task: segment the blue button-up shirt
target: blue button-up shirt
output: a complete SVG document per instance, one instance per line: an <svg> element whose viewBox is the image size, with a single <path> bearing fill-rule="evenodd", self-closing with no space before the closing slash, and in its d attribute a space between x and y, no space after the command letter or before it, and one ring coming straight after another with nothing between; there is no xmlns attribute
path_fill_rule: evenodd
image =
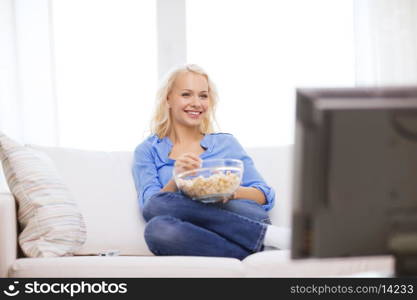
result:
<svg viewBox="0 0 417 300"><path fill-rule="evenodd" d="M160 138L155 134L148 137L140 144L136 148L134 152L134 161L132 171L136 188L138 195L139 206L142 209L145 202L154 194L158 192L172 179L175 160L168 158L174 143L168 137ZM271 187L267 185L263 178L256 169L253 161L233 135L228 133L211 133L204 136L199 144L206 150L200 156L201 159L211 159L230 158L243 160L244 166L244 172L242 178L241 186L257 188L265 194L266 202L262 207L268 211L273 207L275 199L275 191Z"/></svg>

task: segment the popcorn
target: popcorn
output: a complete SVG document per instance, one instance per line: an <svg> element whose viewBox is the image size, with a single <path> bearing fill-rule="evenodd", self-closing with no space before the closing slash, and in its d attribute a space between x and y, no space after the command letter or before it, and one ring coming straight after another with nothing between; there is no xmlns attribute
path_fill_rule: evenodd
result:
<svg viewBox="0 0 417 300"><path fill-rule="evenodd" d="M179 189L186 193L189 197L196 198L213 194L232 194L236 190L240 183L240 178L239 174L231 172L230 169L224 173L220 171L208 177L199 176L191 179L184 179L178 178L176 182Z"/></svg>

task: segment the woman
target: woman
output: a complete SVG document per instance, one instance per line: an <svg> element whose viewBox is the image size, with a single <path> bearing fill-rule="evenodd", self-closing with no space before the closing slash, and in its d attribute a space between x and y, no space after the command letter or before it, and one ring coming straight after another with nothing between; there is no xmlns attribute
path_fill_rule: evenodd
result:
<svg viewBox="0 0 417 300"><path fill-rule="evenodd" d="M242 259L254 252L262 251L265 246L280 248L285 246L279 228L271 225L267 212L272 208L275 198L275 191L266 184L255 168L253 162L233 135L226 133L215 133L213 129L214 114L217 102L217 95L214 85L205 71L195 65L187 65L171 71L162 83L157 95L157 106L152 123L152 134L135 148L133 172L140 208L147 223L145 229L145 239L150 250L156 255L184 255L233 257ZM180 172L200 167L202 159L233 158L244 161L244 173L241 185L230 199L224 199L221 203L207 204L194 201L185 195L179 192L172 176L174 170Z"/></svg>

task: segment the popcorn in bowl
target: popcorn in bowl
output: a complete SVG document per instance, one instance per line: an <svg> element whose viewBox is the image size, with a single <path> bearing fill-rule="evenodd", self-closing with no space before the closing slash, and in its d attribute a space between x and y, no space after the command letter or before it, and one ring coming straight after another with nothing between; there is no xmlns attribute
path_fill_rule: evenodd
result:
<svg viewBox="0 0 417 300"><path fill-rule="evenodd" d="M225 197L230 197L237 189L240 185L243 173L243 162L235 159L215 159L211 160L203 160L201 169L199 168L177 174L174 174L174 179L179 190L194 200L200 201L206 203L216 202L220 201Z"/></svg>

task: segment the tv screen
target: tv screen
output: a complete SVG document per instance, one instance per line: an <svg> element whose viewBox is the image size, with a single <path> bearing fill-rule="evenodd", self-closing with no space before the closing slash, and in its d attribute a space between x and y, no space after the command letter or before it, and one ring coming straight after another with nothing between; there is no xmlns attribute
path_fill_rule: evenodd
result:
<svg viewBox="0 0 417 300"><path fill-rule="evenodd" d="M296 89L296 132L294 162L294 201L292 207L292 241L291 254L292 258L385 255L391 253L388 246L389 238L398 234L417 231L417 87L393 87L389 88L352 88Z"/></svg>

